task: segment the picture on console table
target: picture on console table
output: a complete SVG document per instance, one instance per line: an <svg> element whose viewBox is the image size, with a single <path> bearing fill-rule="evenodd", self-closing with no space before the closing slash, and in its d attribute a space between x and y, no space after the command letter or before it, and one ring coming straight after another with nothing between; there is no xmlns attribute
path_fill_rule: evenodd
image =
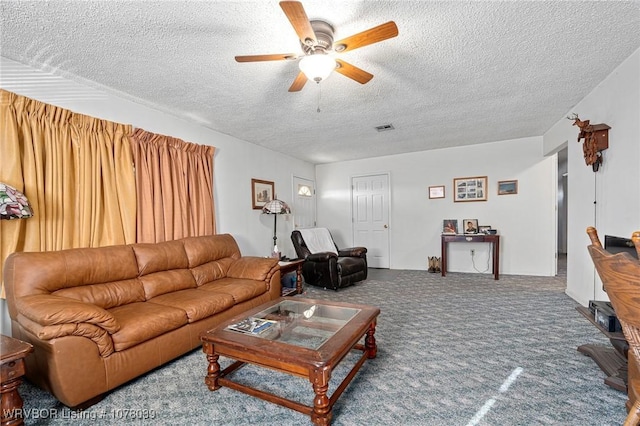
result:
<svg viewBox="0 0 640 426"><path fill-rule="evenodd" d="M458 223L457 219L445 219L443 222L443 228L442 233L445 234L457 234L458 232Z"/></svg>
<svg viewBox="0 0 640 426"><path fill-rule="evenodd" d="M489 225L480 225L482 226L478 226L478 232L481 234L489 234L489 232L488 232L491 228L491 226Z"/></svg>
<svg viewBox="0 0 640 426"><path fill-rule="evenodd" d="M464 230L464 234L477 234L478 232L478 220L476 219L464 219L463 224Z"/></svg>
<svg viewBox="0 0 640 426"><path fill-rule="evenodd" d="M454 178L453 182L454 192L454 202L487 201L487 177L485 176L476 177Z"/></svg>

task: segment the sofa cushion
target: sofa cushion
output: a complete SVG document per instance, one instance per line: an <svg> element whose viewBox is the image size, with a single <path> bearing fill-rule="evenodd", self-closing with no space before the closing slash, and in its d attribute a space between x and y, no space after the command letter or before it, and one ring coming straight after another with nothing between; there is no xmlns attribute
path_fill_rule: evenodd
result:
<svg viewBox="0 0 640 426"><path fill-rule="evenodd" d="M236 304L258 296L268 291L267 285L265 281L259 281L247 279L223 278L200 286L199 289L205 291L228 294L232 296Z"/></svg>
<svg viewBox="0 0 640 426"><path fill-rule="evenodd" d="M146 300L164 294L196 287L196 284L193 276L188 269L183 269L179 270L173 270L158 272L141 277L140 280L143 286Z"/></svg>
<svg viewBox="0 0 640 426"><path fill-rule="evenodd" d="M245 256L232 263L227 272L227 277L234 278L238 278L264 281L270 272L272 267L278 263L277 259L273 258L266 258Z"/></svg>
<svg viewBox="0 0 640 426"><path fill-rule="evenodd" d="M206 318L234 306L234 299L230 294L224 293L218 293L196 289L189 289L174 292L152 298L147 302L178 308L184 310L190 323Z"/></svg>
<svg viewBox="0 0 640 426"><path fill-rule="evenodd" d="M234 238L229 234L194 237L188 237L181 240L189 262L189 267L192 268L202 265L206 263L226 258L239 259L241 255L239 248Z"/></svg>
<svg viewBox="0 0 640 426"><path fill-rule="evenodd" d="M191 272L198 286L219 279L226 277L229 266L236 260L232 258L226 258L217 260L205 263L199 266L191 268Z"/></svg>
<svg viewBox="0 0 640 426"><path fill-rule="evenodd" d="M141 243L132 245L133 250L137 259L139 275L142 276L157 272L178 269L186 269L189 265L184 246L179 239L174 241L170 241L158 243Z"/></svg>
<svg viewBox="0 0 640 426"><path fill-rule="evenodd" d="M84 286L62 289L52 293L54 295L82 301L87 303L91 303L104 309L108 309L114 307L136 302L141 302L145 300L145 293L142 283L137 279L117 281L108 283L88 285Z"/></svg>
<svg viewBox="0 0 640 426"><path fill-rule="evenodd" d="M137 302L113 308L109 310L120 326L120 330L112 335L115 350L120 351L136 345L187 324L187 316L184 310L153 303L143 302Z"/></svg>

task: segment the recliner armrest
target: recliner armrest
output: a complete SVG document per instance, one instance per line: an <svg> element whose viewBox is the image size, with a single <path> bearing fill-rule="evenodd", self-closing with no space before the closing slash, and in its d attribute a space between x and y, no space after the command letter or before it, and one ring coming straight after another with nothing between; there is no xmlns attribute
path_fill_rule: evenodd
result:
<svg viewBox="0 0 640 426"><path fill-rule="evenodd" d="M363 247L351 247L353 248L348 248L340 249L338 253L339 257L363 257L367 252L367 248Z"/></svg>
<svg viewBox="0 0 640 426"><path fill-rule="evenodd" d="M315 253L308 255L305 259L305 260L317 262L325 262L332 258L336 258L339 256L335 253L329 252L323 252L319 253Z"/></svg>

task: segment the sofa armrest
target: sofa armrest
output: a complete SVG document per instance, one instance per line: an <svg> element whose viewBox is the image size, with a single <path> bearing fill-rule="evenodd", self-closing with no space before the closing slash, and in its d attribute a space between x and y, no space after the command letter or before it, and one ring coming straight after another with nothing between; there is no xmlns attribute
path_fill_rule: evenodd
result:
<svg viewBox="0 0 640 426"><path fill-rule="evenodd" d="M335 253L329 252L322 252L318 253L314 253L309 255L304 259L306 260L316 262L325 262L332 258L336 258L339 256Z"/></svg>
<svg viewBox="0 0 640 426"><path fill-rule="evenodd" d="M264 258L260 257L242 256L230 265L226 276L230 278L251 279L260 281L264 281L271 277L276 270L279 270L278 259L274 258Z"/></svg>
<svg viewBox="0 0 640 426"><path fill-rule="evenodd" d="M338 255L341 257L363 257L367 252L367 248L363 247L351 247L353 248L348 248L340 249Z"/></svg>
<svg viewBox="0 0 640 426"><path fill-rule="evenodd" d="M83 323L96 325L111 334L117 332L120 327L113 315L107 311L95 305L77 300L48 294L41 294L22 297L16 300L16 306L19 313L24 317L42 326L51 326L65 324L78 324Z"/></svg>

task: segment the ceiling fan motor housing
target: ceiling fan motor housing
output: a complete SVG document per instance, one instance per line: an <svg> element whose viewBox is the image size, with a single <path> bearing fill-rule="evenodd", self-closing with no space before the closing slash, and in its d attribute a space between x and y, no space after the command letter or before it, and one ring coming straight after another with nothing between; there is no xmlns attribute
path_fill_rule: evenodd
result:
<svg viewBox="0 0 640 426"><path fill-rule="evenodd" d="M311 20L310 23L315 34L317 42L315 45L308 45L301 42L302 50L308 55L316 53L326 53L332 50L334 37L334 27L325 21L317 20Z"/></svg>

